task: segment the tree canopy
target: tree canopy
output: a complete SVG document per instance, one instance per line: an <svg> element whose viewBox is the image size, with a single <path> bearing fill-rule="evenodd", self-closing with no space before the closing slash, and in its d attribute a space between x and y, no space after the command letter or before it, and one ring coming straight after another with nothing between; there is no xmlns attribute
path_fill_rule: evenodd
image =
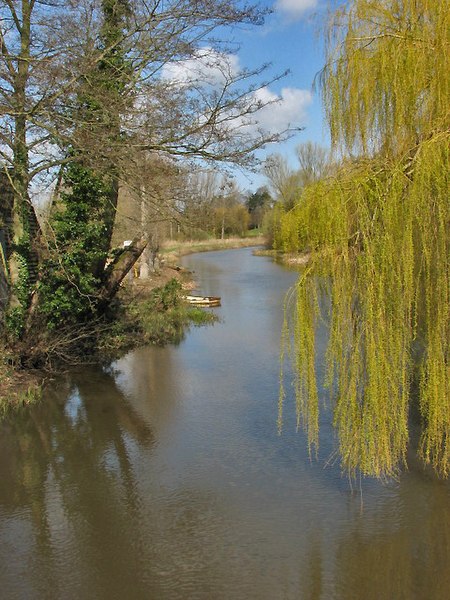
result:
<svg viewBox="0 0 450 600"><path fill-rule="evenodd" d="M89 0L42 2L38 0L4 1L0 7L0 166L12 192L6 212L10 215L6 234L6 255L9 304L5 322L10 340L19 339L24 346L35 345L28 334L40 312L41 321L60 314L63 322L73 307L88 320L105 307L123 276L145 246L139 230L125 261L116 256L110 269L105 269L112 236L119 186L126 183L142 196L151 195L144 166L153 157L173 164L179 160L247 164L252 161L254 150L284 134L264 131L254 124L262 104L255 91L267 84L261 77L264 67L248 70L233 65L219 32L232 25L256 25L262 23L266 11L236 1L208 0L151 0ZM43 228L37 218L35 200L41 186L49 187L55 180L57 205L47 226ZM89 248L89 260L78 251ZM52 287L50 273L56 276Z"/></svg>
<svg viewBox="0 0 450 600"><path fill-rule="evenodd" d="M422 460L444 478L450 473L450 242L449 163L450 141L450 6L448 0L437 2L433 0L355 0L336 11L329 29L327 63L319 78L334 147L341 157L341 166L334 173L305 188L295 208L282 217L278 242L287 249L309 249L312 257L296 288L293 361L296 371L297 422L305 427L311 451L318 445L321 398L316 376L315 329L321 312L326 311L330 329L327 382L330 392L343 470L378 477L394 476L405 466L412 418L420 420L421 434L417 450Z"/></svg>

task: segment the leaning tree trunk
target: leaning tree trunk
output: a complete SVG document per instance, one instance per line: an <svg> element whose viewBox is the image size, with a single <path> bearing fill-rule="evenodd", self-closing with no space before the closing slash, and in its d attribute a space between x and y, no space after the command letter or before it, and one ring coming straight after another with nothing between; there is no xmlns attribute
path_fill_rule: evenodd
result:
<svg viewBox="0 0 450 600"><path fill-rule="evenodd" d="M119 255L109 266L105 273L105 282L101 293L102 303L105 307L113 299L119 288L121 283L147 246L147 238L145 236L135 238L132 242L130 246L126 247Z"/></svg>

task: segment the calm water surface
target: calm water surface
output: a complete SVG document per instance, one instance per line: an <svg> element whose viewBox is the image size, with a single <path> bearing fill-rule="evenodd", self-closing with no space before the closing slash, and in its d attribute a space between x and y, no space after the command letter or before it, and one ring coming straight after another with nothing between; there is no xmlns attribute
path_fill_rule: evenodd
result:
<svg viewBox="0 0 450 600"><path fill-rule="evenodd" d="M365 480L361 492L352 490L335 463L323 468L334 448L328 413L324 413L319 461L310 462L302 434L295 434L295 419L288 405L283 435L277 435L278 359L284 293L296 279L296 274L246 249L189 256L184 265L195 270L202 293L222 296L221 322L212 327L192 330L178 347L146 348L131 353L107 370L88 368L56 381L43 404L0 425L0 598L5 599L102 599L347 600L448 600L450 596L450 486L423 472L412 460L409 472L390 485ZM289 386L287 404L293 404Z"/></svg>

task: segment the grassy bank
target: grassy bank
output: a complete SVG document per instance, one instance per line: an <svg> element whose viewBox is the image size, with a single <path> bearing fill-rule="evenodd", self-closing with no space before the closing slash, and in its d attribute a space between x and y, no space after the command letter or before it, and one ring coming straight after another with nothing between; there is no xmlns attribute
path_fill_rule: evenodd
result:
<svg viewBox="0 0 450 600"><path fill-rule="evenodd" d="M6 353L0 348L0 356L5 360L0 360L0 417L4 415L7 411L18 409L36 402L40 400L44 381L44 377L41 373L33 372L18 371L11 366L7 364Z"/></svg>
<svg viewBox="0 0 450 600"><path fill-rule="evenodd" d="M145 280L135 279L125 285L119 294L114 313L105 322L87 325L77 330L78 342L70 344L71 332L59 331L48 338L49 348L48 371L40 372L14 367L14 359L0 348L0 414L12 408L24 406L36 401L41 397L44 384L49 375L72 364L87 363L106 363L116 359L128 351L139 346L154 344L178 343L190 327L213 323L216 319L215 312L192 306L183 301L183 290L193 286L191 274L183 269L174 270L181 256L192 253L264 245L264 237L255 235L247 238L234 238L187 242L167 243L162 251L166 264Z"/></svg>
<svg viewBox="0 0 450 600"><path fill-rule="evenodd" d="M179 343L190 326L198 326L213 323L216 319L215 313L187 304L183 298L183 285L180 276L169 279L164 285L153 287L150 280L146 286L133 286L122 294L121 312L118 319L112 323L107 335L99 339L98 352L103 360L111 360L133 348L149 344L162 345L169 343Z"/></svg>
<svg viewBox="0 0 450 600"><path fill-rule="evenodd" d="M30 404L40 399L46 379L70 365L79 365L85 363L105 364L117 359L131 349L146 345L163 345L169 343L179 343L190 327L213 323L217 319L214 312L191 306L184 301L182 279L189 276L182 273L176 273L171 269L164 269L164 272L149 280L146 285L129 285L122 290L113 314L103 322L80 327L77 331L76 341L70 344L70 335L76 335L61 331L48 338L49 350L49 358L46 370L34 371L24 368L19 368L14 363L14 358L0 348L0 416L15 408ZM58 350L50 351L51 345Z"/></svg>
<svg viewBox="0 0 450 600"><path fill-rule="evenodd" d="M297 267L301 267L305 265L309 262L311 256L309 252L287 253L280 252L276 250L270 249L264 249L260 250L257 250L253 253L258 256L267 256L271 257L278 262L290 266Z"/></svg>
<svg viewBox="0 0 450 600"><path fill-rule="evenodd" d="M171 241L164 242L161 252L165 259L170 262L176 262L182 256L194 253L230 249L235 249L245 247L264 245L266 241L264 236L260 235L254 235L244 238L236 238L199 240L179 242Z"/></svg>

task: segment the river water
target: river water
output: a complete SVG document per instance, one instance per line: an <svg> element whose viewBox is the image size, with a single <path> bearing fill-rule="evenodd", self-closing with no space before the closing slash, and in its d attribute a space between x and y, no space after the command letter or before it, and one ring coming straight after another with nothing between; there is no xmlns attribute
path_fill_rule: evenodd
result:
<svg viewBox="0 0 450 600"><path fill-rule="evenodd" d="M202 293L221 295L220 322L211 327L192 329L178 346L138 349L106 369L84 368L54 382L43 403L3 422L0 427L0 598L8 599L294 600L423 600L450 599L450 485L436 480L411 459L410 470L396 482L382 484L368 479L353 490L332 457L333 437L328 412L323 413L319 459L310 461L302 433L296 433L290 386L287 390L287 406L283 434L277 435L279 351L284 295L298 275L262 257L254 257L250 248L188 256L183 263L195 271ZM319 346L323 348L325 332L319 331Z"/></svg>

